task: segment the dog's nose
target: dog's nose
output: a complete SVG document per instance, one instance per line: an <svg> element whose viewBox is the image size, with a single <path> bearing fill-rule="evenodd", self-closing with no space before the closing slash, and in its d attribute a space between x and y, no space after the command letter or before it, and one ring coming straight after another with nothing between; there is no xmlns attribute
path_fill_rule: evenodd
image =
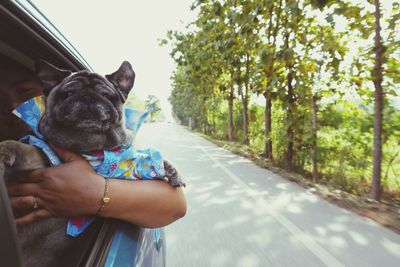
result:
<svg viewBox="0 0 400 267"><path fill-rule="evenodd" d="M88 95L84 95L86 96L83 96L82 100L86 103L88 104L92 104L94 100L92 96Z"/></svg>
<svg viewBox="0 0 400 267"><path fill-rule="evenodd" d="M99 103L95 103L97 104L91 106L90 109L90 110L92 114L96 114L96 118L101 121L105 121L109 119L110 119L110 110L108 109L103 105Z"/></svg>
<svg viewBox="0 0 400 267"><path fill-rule="evenodd" d="M104 112L99 112L99 119L102 121L106 121L110 119L110 115Z"/></svg>

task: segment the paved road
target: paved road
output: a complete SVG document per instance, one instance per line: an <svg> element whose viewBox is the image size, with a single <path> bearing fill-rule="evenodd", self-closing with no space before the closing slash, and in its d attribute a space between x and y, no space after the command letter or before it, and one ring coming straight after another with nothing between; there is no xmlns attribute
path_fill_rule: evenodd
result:
<svg viewBox="0 0 400 267"><path fill-rule="evenodd" d="M138 143L156 147L179 168L188 186L185 190L188 204L188 212L184 218L166 228L167 240L167 267L199 267L226 266L230 267L275 266L294 266L298 267L325 266L339 267L344 266L359 267L376 266L400 266L400 236L366 218L361 217L331 204L315 195L267 170L259 168L248 160L228 152L176 125L161 123L145 124L137 138Z"/></svg>

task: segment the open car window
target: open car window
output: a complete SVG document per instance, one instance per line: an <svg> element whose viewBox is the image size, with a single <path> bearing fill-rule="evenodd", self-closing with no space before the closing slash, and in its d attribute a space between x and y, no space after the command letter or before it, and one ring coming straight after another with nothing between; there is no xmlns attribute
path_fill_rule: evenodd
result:
<svg viewBox="0 0 400 267"><path fill-rule="evenodd" d="M92 70L90 66L74 47L66 39L62 34L30 1L4 1L0 3L0 53L9 57L32 70L36 60L43 59L62 68L76 71L81 69ZM105 219L98 218L85 234L77 238L75 247L63 255L63 266L165 266L165 239L163 229L146 229L117 220ZM0 248L1 266L21 266L21 258L13 215L6 191L3 174L0 174Z"/></svg>

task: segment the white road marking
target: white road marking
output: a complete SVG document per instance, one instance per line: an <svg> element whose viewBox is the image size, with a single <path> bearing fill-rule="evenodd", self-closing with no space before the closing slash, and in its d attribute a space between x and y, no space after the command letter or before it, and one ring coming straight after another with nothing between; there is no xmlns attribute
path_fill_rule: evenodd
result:
<svg viewBox="0 0 400 267"><path fill-rule="evenodd" d="M201 147L201 150L219 167L237 184L243 188L257 203L261 203L265 206L268 213L277 221L282 225L300 242L312 253L328 266L331 267L346 267L339 260L313 240L310 236L303 231L288 219L286 217L275 210L270 208L267 202L264 198L260 197L258 193L250 187L231 171L223 165L216 159L210 154L207 151L204 147Z"/></svg>

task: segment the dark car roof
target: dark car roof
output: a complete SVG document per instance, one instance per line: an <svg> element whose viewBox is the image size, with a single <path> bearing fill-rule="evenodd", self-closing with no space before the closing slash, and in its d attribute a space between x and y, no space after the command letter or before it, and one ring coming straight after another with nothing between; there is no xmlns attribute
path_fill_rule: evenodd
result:
<svg viewBox="0 0 400 267"><path fill-rule="evenodd" d="M7 52L7 54L30 68L33 68L34 62L38 59L43 59L48 61L59 67L74 70L78 70L82 69L93 70L90 66L75 48L64 36L30 1L17 0L15 1L5 1L0 3L0 49Z"/></svg>

